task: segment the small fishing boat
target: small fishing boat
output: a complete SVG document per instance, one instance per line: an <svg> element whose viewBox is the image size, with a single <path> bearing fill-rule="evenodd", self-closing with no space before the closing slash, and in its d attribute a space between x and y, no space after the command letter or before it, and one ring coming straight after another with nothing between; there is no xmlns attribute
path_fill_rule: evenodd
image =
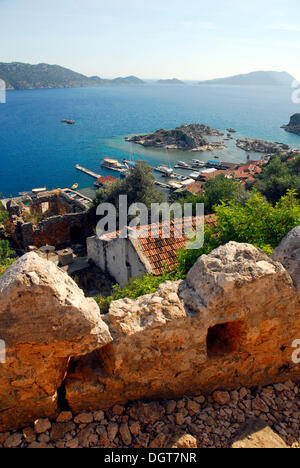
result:
<svg viewBox="0 0 300 468"><path fill-rule="evenodd" d="M65 123L69 125L74 125L75 123L75 121L73 120L63 119L62 118L61 123Z"/></svg>
<svg viewBox="0 0 300 468"><path fill-rule="evenodd" d="M34 194L43 193L41 192L46 192L47 189L46 186L41 188L36 188L32 189L32 193Z"/></svg>
<svg viewBox="0 0 300 468"><path fill-rule="evenodd" d="M153 169L156 171L162 173L166 177L170 176L174 172L172 168L168 168L168 167L164 165L161 165Z"/></svg>
<svg viewBox="0 0 300 468"><path fill-rule="evenodd" d="M74 184L74 186L73 184L71 188L74 190L78 189L79 184L77 183Z"/></svg>

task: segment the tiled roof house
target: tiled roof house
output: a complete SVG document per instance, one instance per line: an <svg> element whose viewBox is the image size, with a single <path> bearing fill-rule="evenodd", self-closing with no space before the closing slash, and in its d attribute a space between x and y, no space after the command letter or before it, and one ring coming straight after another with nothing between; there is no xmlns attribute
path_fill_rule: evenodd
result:
<svg viewBox="0 0 300 468"><path fill-rule="evenodd" d="M179 249L185 247L188 239L184 234L182 236L182 229L178 232L176 221L171 221L170 228L170 236L166 237L164 231L170 224L165 224L149 225L134 229L128 229L128 237L124 239L120 237L120 231L110 233L100 238L96 236L87 239L88 257L103 271L108 273L120 284L127 284L129 279L139 277L149 273L156 275L161 275L167 267L171 269L177 264L177 253ZM184 220L177 220L180 226L183 221L195 230L197 221L197 218L185 218ZM214 216L205 216L205 223L211 224L215 224ZM143 232L138 239L135 233L137 230Z"/></svg>

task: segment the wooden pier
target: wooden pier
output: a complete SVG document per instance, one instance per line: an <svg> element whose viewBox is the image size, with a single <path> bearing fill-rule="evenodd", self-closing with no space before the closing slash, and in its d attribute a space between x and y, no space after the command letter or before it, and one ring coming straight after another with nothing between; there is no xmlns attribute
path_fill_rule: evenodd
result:
<svg viewBox="0 0 300 468"><path fill-rule="evenodd" d="M99 174L97 174L92 171L89 170L77 164L75 167L76 167L76 169L96 179L98 179L102 176Z"/></svg>

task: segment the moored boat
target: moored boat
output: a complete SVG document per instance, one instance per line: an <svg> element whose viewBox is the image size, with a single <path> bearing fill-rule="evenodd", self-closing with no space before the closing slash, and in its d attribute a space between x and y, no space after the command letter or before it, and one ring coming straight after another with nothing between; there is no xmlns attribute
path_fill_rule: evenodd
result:
<svg viewBox="0 0 300 468"><path fill-rule="evenodd" d="M32 189L32 193L34 194L43 193L41 192L46 192L47 189L46 186L41 188L36 188Z"/></svg>
<svg viewBox="0 0 300 468"><path fill-rule="evenodd" d="M188 164L186 162L182 161L179 161L178 160L177 165L183 167L188 167Z"/></svg>
<svg viewBox="0 0 300 468"><path fill-rule="evenodd" d="M61 123L65 123L70 125L74 125L76 123L74 122L76 121L67 119L63 119L62 118Z"/></svg>

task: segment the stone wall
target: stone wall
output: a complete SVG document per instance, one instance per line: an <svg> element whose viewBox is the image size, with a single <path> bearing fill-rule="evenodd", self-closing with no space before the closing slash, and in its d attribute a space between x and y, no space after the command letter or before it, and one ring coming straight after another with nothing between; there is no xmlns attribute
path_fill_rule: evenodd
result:
<svg viewBox="0 0 300 468"><path fill-rule="evenodd" d="M147 272L151 272L151 267L143 263L135 246L135 241L130 237L122 239L118 237L114 238L93 236L87 239L87 250L88 258L94 262L102 271L108 274L115 279L115 281L121 285L126 285L129 281L130 278L136 278L144 276Z"/></svg>
<svg viewBox="0 0 300 468"><path fill-rule="evenodd" d="M107 409L117 403L141 399L158 399L212 391L216 389L234 389L244 385L255 386L300 378L300 366L292 362L293 341L300 338L300 312L299 263L300 233L298 227L280 245L271 259L250 245L232 242L199 259L190 272L186 281L163 284L156 293L133 300L126 299L112 303L109 313L101 316L94 300L87 300L72 280L54 266L33 254L28 254L12 266L0 280L0 338L7 343L7 362L0 365L0 431L28 423L36 418L56 414L58 400L57 393L63 382L63 395L72 411Z"/></svg>
<svg viewBox="0 0 300 468"><path fill-rule="evenodd" d="M8 202L9 222L9 228L10 236L19 248L26 251L29 246L35 246L39 248L47 244L59 248L64 246L69 243L83 243L88 236L92 235L94 227L94 220L91 214L87 212L87 208L81 202L71 198L64 191L56 190L56 191L39 194L36 198L25 197L18 203L13 200ZM43 218L38 222L33 218L39 219L39 217ZM27 200L28 205L24 205Z"/></svg>

